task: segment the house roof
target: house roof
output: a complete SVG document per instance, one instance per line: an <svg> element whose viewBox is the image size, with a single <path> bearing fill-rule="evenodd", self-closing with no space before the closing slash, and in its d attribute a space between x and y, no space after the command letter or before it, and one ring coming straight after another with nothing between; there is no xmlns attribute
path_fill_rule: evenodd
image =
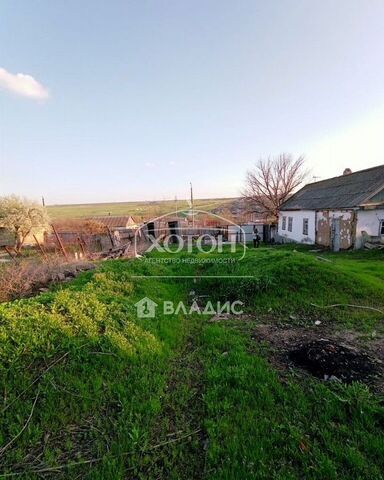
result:
<svg viewBox="0 0 384 480"><path fill-rule="evenodd" d="M118 228L120 227L125 228L128 224L132 225L136 224L136 223L132 216L128 215L124 216L115 216L109 215L107 216L98 216L90 217L89 220L90 220L101 223L105 225L109 228Z"/></svg>
<svg viewBox="0 0 384 480"><path fill-rule="evenodd" d="M351 174L335 177L325 180L308 184L292 196L281 206L280 210L307 210L328 209L349 208L358 207L379 191L384 188L384 165L383 165L359 171Z"/></svg>

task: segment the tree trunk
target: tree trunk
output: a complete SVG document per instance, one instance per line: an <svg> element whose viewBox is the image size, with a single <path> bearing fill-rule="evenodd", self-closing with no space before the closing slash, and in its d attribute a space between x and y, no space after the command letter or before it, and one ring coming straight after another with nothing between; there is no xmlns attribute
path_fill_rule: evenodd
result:
<svg viewBox="0 0 384 480"><path fill-rule="evenodd" d="M23 234L19 229L16 233L16 238L15 249L18 255L19 254L20 254L25 240L27 236L30 232L28 232L23 235Z"/></svg>

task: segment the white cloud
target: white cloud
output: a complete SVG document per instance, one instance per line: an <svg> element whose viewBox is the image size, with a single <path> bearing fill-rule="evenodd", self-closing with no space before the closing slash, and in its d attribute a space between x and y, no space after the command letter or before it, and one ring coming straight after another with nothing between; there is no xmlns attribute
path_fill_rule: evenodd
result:
<svg viewBox="0 0 384 480"><path fill-rule="evenodd" d="M0 87L17 94L23 96L35 99L46 99L50 96L48 90L31 76L26 74L19 73L13 74L2 68L0 68Z"/></svg>

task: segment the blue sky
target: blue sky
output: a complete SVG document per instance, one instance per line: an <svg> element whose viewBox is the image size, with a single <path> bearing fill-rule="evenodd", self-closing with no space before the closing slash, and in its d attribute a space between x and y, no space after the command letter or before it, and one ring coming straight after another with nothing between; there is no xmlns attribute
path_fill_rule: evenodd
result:
<svg viewBox="0 0 384 480"><path fill-rule="evenodd" d="M0 7L0 92L0 194L16 193L34 198L44 195L48 203L68 203L164 199L188 197L189 180L193 182L196 197L237 196L241 190L246 170L260 157L285 152L305 155L312 174L323 178L340 174L346 166L356 170L384 163L384 2L380 0L275 0L269 1L231 0L102 0L1 0ZM15 77L17 73L27 74L28 92L17 91L25 78Z"/></svg>

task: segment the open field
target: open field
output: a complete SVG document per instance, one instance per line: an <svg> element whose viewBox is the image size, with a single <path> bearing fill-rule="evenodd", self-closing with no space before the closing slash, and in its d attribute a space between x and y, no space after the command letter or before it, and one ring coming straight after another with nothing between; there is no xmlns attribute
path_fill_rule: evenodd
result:
<svg viewBox="0 0 384 480"><path fill-rule="evenodd" d="M173 200L163 200L165 201L143 202L96 203L92 204L56 205L47 206L48 212L52 219L71 218L77 218L93 216L114 215L131 215L135 217L154 217L171 212L175 212L176 208L180 210L189 208L186 200L180 200L176 202ZM221 198L219 199L196 199L194 202L194 208L210 211L215 208L228 206L237 199L231 198Z"/></svg>
<svg viewBox="0 0 384 480"><path fill-rule="evenodd" d="M161 264L162 254L152 255L151 259L104 261L95 272L88 272L37 297L0 305L0 362L2 420L0 434L0 479L15 473L26 479L50 478L119 479L357 479L382 479L384 470L384 411L381 379L347 384L316 378L286 361L284 350L293 337L296 343L306 338L340 338L379 356L383 354L384 314L379 311L345 307L324 309L312 305L350 304L384 310L384 263L382 251L317 254L304 247L285 246L247 250L244 260L225 264L223 259L234 258L239 254L192 254L193 259L219 259L221 263L187 263L185 251L174 255L181 263ZM137 318L135 303L146 295L159 304L165 300L179 301L240 300L244 302L244 313L239 316L186 315L182 313L167 315L159 308L154 319ZM207 275L249 275L249 278L203 278ZM164 275L182 275L187 278L158 278Z"/></svg>

